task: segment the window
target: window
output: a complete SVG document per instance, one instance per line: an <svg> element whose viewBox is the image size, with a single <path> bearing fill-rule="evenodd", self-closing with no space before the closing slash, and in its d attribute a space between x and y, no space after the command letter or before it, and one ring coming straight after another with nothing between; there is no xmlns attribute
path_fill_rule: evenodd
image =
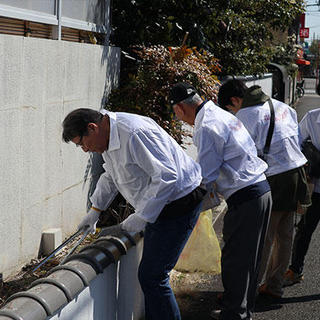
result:
<svg viewBox="0 0 320 320"><path fill-rule="evenodd" d="M71 32L78 30L79 34L85 31L101 34L108 34L109 22L110 0L0 0L0 20L5 21L9 18L30 22L43 24L52 29L51 35L57 39L61 39L61 30L68 33L68 29L72 28ZM5 29L0 29L0 32L7 33L2 30L8 30L8 25ZM12 19L10 25L14 24L12 21L18 21ZM9 33L14 34L14 31Z"/></svg>
<svg viewBox="0 0 320 320"><path fill-rule="evenodd" d="M40 12L54 15L55 13L55 0L0 0L0 4L1 4L17 8L31 10Z"/></svg>
<svg viewBox="0 0 320 320"><path fill-rule="evenodd" d="M105 25L106 19L105 20L106 8L106 0L69 0L67 1L62 1L62 16L70 18L81 21L85 21L89 23L93 23L97 25Z"/></svg>

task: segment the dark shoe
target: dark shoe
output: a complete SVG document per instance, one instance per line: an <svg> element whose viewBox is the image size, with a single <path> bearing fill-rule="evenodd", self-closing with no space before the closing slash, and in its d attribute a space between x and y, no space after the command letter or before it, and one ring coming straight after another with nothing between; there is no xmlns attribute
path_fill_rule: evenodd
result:
<svg viewBox="0 0 320 320"><path fill-rule="evenodd" d="M295 272L290 269L288 269L285 274L284 276L284 280L283 287L294 285L294 284L302 282L304 278L302 273L299 273L301 274Z"/></svg>
<svg viewBox="0 0 320 320"><path fill-rule="evenodd" d="M218 293L215 299L215 303L218 311L218 309L222 309L224 305L223 302L223 293Z"/></svg>
<svg viewBox="0 0 320 320"><path fill-rule="evenodd" d="M213 309L210 314L210 317L213 319L219 320L220 318L221 310L219 309Z"/></svg>
<svg viewBox="0 0 320 320"><path fill-rule="evenodd" d="M268 289L266 284L262 284L259 288L258 290L259 294L259 295L266 296L270 297L274 299L281 299L281 295L274 293L270 290Z"/></svg>
<svg viewBox="0 0 320 320"><path fill-rule="evenodd" d="M220 319L221 309L222 311L223 305L223 300L222 302L223 296L223 292L219 293L217 293L215 300L215 307L211 312L210 317L213 319Z"/></svg>
<svg viewBox="0 0 320 320"><path fill-rule="evenodd" d="M218 320L220 319L221 311L222 310L213 309L210 315L211 318L214 319ZM252 320L251 316L250 318L246 318L246 320Z"/></svg>

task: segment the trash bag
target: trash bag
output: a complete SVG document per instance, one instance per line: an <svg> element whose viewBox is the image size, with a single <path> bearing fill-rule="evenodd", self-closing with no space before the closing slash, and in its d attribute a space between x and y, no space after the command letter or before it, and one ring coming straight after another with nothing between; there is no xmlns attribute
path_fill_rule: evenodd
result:
<svg viewBox="0 0 320 320"><path fill-rule="evenodd" d="M200 272L217 274L221 274L221 252L219 243L215 232L212 226L212 209L201 212L198 221L185 246L174 269L183 272Z"/></svg>

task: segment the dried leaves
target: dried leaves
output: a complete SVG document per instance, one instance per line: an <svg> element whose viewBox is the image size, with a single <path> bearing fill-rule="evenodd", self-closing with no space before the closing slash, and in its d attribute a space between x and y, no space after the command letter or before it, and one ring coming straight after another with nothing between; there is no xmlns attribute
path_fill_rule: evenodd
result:
<svg viewBox="0 0 320 320"><path fill-rule="evenodd" d="M217 60L210 52L203 50L198 51L196 48L189 48L185 46L167 48L161 45L148 47L142 46L138 46L133 49L140 61L135 74L130 76L128 82L124 84L121 88L113 91L110 96L107 108L113 111L122 111L135 113L151 117L179 142L181 143L182 137L187 134L182 131L181 123L176 120L174 116L173 111L169 105L167 99L171 85L181 81L192 83L205 98L215 100L219 83L216 75L222 70Z"/></svg>

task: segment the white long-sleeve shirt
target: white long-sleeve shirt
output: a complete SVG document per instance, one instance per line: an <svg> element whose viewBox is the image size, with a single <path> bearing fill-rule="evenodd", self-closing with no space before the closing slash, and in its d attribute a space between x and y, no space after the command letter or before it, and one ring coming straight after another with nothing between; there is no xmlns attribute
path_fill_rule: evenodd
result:
<svg viewBox="0 0 320 320"><path fill-rule="evenodd" d="M204 184L215 182L218 192L223 195L226 200L229 197L235 192L249 185L266 180L264 172L267 168L267 164L258 157L255 145L248 132L243 125L240 120L228 112L215 105L212 101L207 101L196 116L193 139L198 151L198 156L197 160L201 166Z"/></svg>
<svg viewBox="0 0 320 320"><path fill-rule="evenodd" d="M297 168L305 164L307 160L302 153L300 149L297 116L295 110L278 100L272 99L275 113L275 124L271 142L269 152L265 157L268 167L267 171L265 172L266 176L270 176L291 170L292 169ZM269 103L265 102L264 104L242 108L236 113L236 117L241 120L244 125L249 132L256 145L259 154L263 154L263 152L270 123L270 112Z"/></svg>
<svg viewBox="0 0 320 320"><path fill-rule="evenodd" d="M202 179L200 166L187 155L174 139L169 136L156 122L149 118L127 113L103 112L108 114L110 118L110 136L108 149L102 155L105 162L103 166L106 171L101 175L94 192L90 199L93 206L102 210L106 209L119 191L122 195L135 209L134 214L145 221L153 223L157 218L165 205L186 195L200 185Z"/></svg>
<svg viewBox="0 0 320 320"><path fill-rule="evenodd" d="M320 108L317 108L306 113L304 117L302 119L299 124L299 129L300 137L299 135L300 141L300 145L306 139L310 137L311 140L314 146L319 150L320 150ZM314 179L314 192L320 193L320 178L318 179Z"/></svg>

